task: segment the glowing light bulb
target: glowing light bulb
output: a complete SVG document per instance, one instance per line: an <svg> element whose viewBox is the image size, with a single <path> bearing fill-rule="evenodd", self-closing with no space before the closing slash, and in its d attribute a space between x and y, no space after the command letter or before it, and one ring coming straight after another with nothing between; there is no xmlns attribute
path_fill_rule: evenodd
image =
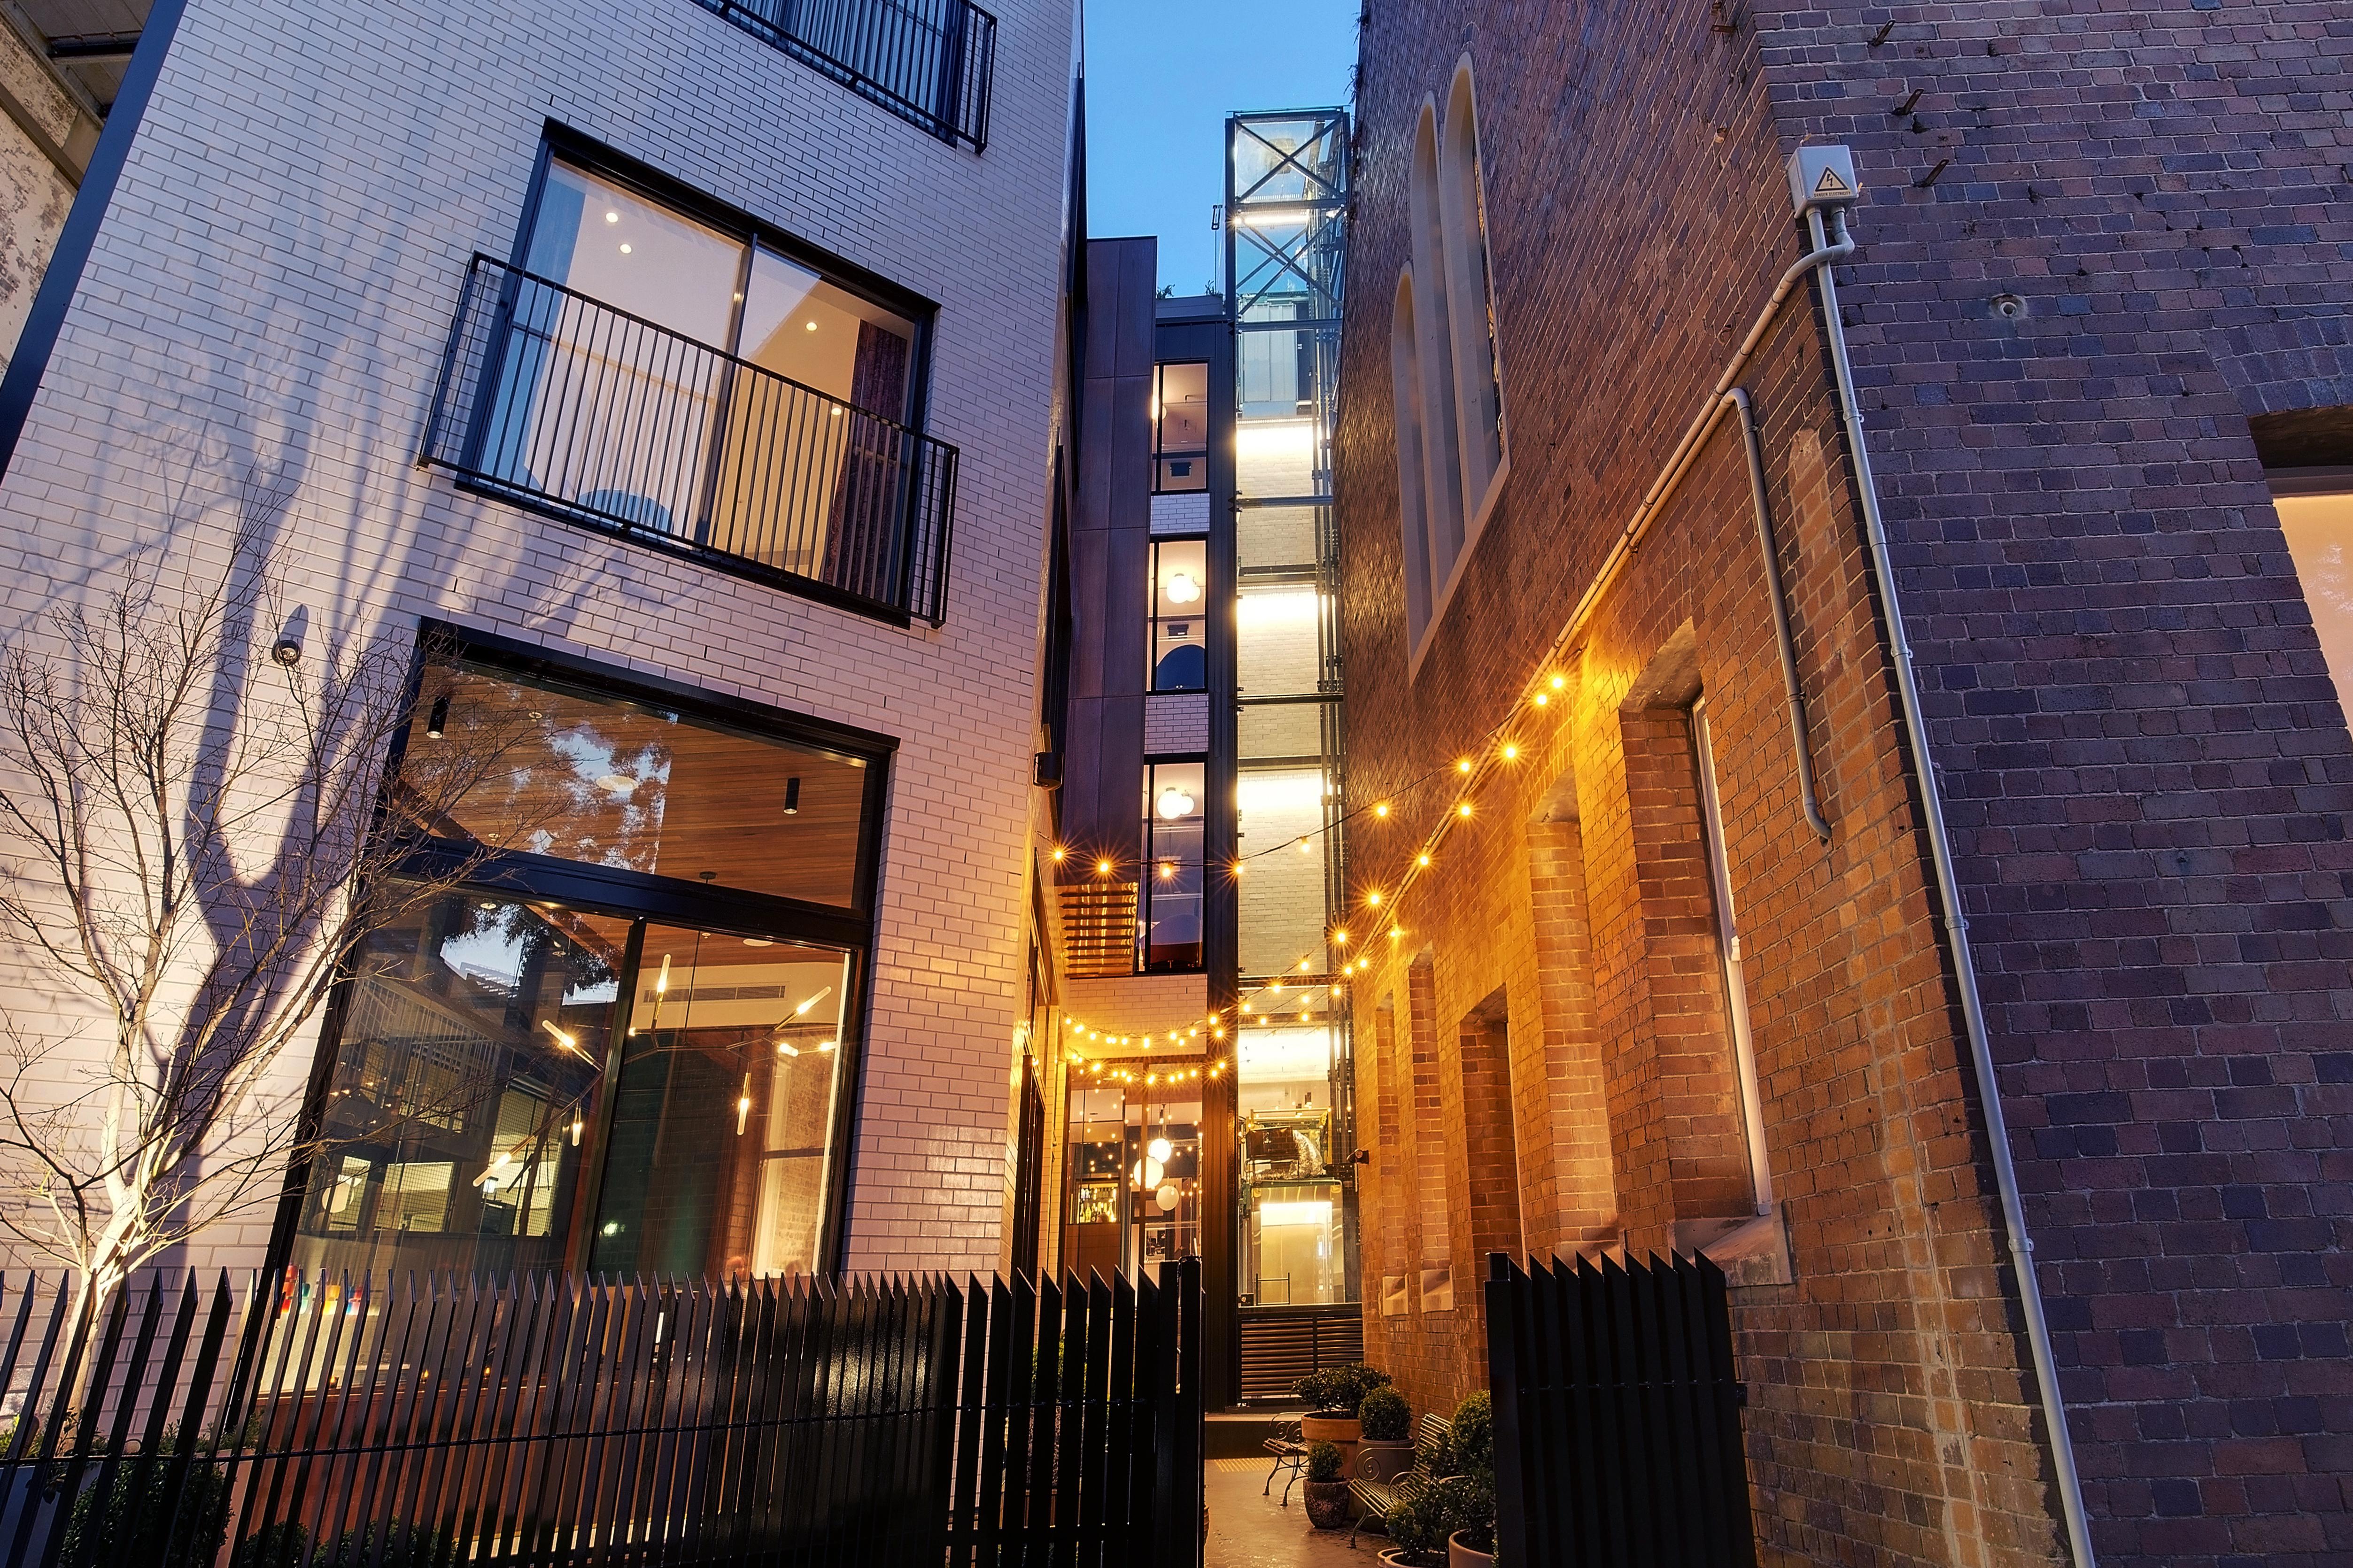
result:
<svg viewBox="0 0 2353 1568"><path fill-rule="evenodd" d="M1153 1139L1146 1146L1146 1153L1151 1160L1164 1165L1173 1157L1173 1145L1165 1136Z"/></svg>
<svg viewBox="0 0 2353 1568"><path fill-rule="evenodd" d="M778 1054L790 1058L797 1058L799 1053L794 1046L779 1037L776 1042Z"/></svg>
<svg viewBox="0 0 2353 1568"><path fill-rule="evenodd" d="M736 1104L738 1136L743 1135L746 1131L752 1101L750 1094L750 1075L746 1073L743 1090Z"/></svg>
<svg viewBox="0 0 2353 1568"><path fill-rule="evenodd" d="M1373 889L1366 894L1366 902L1368 906L1377 908L1381 904L1383 896L1378 889Z"/></svg>
<svg viewBox="0 0 2353 1568"><path fill-rule="evenodd" d="M1503 746L1501 753L1504 761L1509 762L1516 760L1519 754L1519 749L1515 743L1507 742Z"/></svg>
<svg viewBox="0 0 2353 1568"><path fill-rule="evenodd" d="M1297 840L1297 847L1302 854L1307 854L1312 852L1312 846L1309 838L1303 836Z"/></svg>
<svg viewBox="0 0 2353 1568"><path fill-rule="evenodd" d="M1344 946L1349 942L1349 935L1345 930L1335 930L1333 933L1333 940L1335 944Z"/></svg>
<svg viewBox="0 0 2353 1568"><path fill-rule="evenodd" d="M1173 821L1183 818L1195 809L1197 803L1193 795L1179 788L1171 786L1163 790L1157 798L1156 808L1161 818Z"/></svg>
<svg viewBox="0 0 2353 1568"><path fill-rule="evenodd" d="M576 1112L570 1124L569 1133L571 1144L576 1147L581 1143L584 1127L584 1122L581 1116Z"/></svg>
<svg viewBox="0 0 2353 1568"><path fill-rule="evenodd" d="M1466 756L1458 760L1457 768L1458 773L1466 775L1472 773L1473 765L1472 760Z"/></svg>
<svg viewBox="0 0 2353 1568"><path fill-rule="evenodd" d="M1390 813L1390 805L1387 801L1376 803L1373 809L1375 816L1378 818L1387 818Z"/></svg>
<svg viewBox="0 0 2353 1568"><path fill-rule="evenodd" d="M1202 595L1201 585L1188 574L1180 570L1170 573L1164 585L1164 593L1171 603L1182 605L1198 601Z"/></svg>
<svg viewBox="0 0 2353 1568"><path fill-rule="evenodd" d="M1549 684L1552 689L1556 691L1565 689L1567 682L1564 675L1556 673L1549 677Z"/></svg>
<svg viewBox="0 0 2353 1568"><path fill-rule="evenodd" d="M832 988L829 984L797 1005L795 1010L796 1016L805 1016L829 994Z"/></svg>
<svg viewBox="0 0 2353 1568"><path fill-rule="evenodd" d="M1303 973L1312 973L1312 966L1311 960L1307 958L1303 958L1298 964L1298 971Z"/></svg>
<svg viewBox="0 0 2353 1568"><path fill-rule="evenodd" d="M1108 858L1099 859L1096 866L1096 871L1099 876L1110 876L1113 868L1113 863Z"/></svg>
<svg viewBox="0 0 2353 1568"><path fill-rule="evenodd" d="M561 1028L552 1020L543 1020L543 1028L553 1037L560 1048L577 1054L579 1050L578 1042L574 1036Z"/></svg>
<svg viewBox="0 0 2353 1568"><path fill-rule="evenodd" d="M668 989L671 967L671 956L665 952L662 960L655 988L658 998L665 996Z"/></svg>
<svg viewBox="0 0 2353 1568"><path fill-rule="evenodd" d="M1457 811L1459 817L1469 818L1473 815L1473 807L1472 803L1466 800L1458 804Z"/></svg>
<svg viewBox="0 0 2353 1568"><path fill-rule="evenodd" d="M1060 846L1055 846L1051 851L1051 859L1058 864L1064 861L1067 857L1067 849Z"/></svg>
<svg viewBox="0 0 2353 1568"><path fill-rule="evenodd" d="M1176 868L1174 863L1163 861L1158 868L1158 874L1161 879L1165 881L1173 879L1176 876Z"/></svg>
<svg viewBox="0 0 2353 1568"><path fill-rule="evenodd" d="M1534 705L1540 708L1546 706L1549 700L1548 694L1542 690L1535 694L1533 700Z"/></svg>

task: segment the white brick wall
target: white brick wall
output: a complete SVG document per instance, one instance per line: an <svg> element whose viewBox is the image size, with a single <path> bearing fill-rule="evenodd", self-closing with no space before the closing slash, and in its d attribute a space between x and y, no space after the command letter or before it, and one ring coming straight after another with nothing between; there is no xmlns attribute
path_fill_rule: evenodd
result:
<svg viewBox="0 0 2353 1568"><path fill-rule="evenodd" d="M990 145L983 156L949 148L683 0L364 1L192 0L0 500L0 629L30 637L47 608L118 582L124 552L145 545L218 556L238 487L251 474L280 476L293 502L271 526L273 557L318 629L408 627L427 615L896 736L848 1262L855 1268L993 1268L1003 1194L1007 1051L1022 997L1023 866L1071 32L1070 8L1057 0L1001 0ZM509 252L545 121L554 119L937 301L928 428L963 451L946 626L902 631L469 496L412 464L468 255ZM259 1260L267 1215L193 1259L206 1265Z"/></svg>

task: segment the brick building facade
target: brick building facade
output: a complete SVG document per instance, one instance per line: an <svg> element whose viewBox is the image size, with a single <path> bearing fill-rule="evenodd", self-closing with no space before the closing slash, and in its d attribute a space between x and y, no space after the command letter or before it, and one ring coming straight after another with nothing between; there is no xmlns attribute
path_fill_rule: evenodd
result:
<svg viewBox="0 0 2353 1568"><path fill-rule="evenodd" d="M1914 755L1818 295L1805 279L1745 361L1742 339L1810 236L1793 218L1783 162L1803 142L1849 145L1863 188L1835 276L1892 563L2093 1544L2108 1563L2322 1563L2353 1550L2346 1496L2345 1043L2353 1013L2344 828L2353 749L2266 483L2349 464L2348 23L2327 6L2200 3L2126 15L2011 4L1969 9L1376 5L1366 22L1336 486L1343 536L1351 889L1370 938L1355 991L1368 1349L1424 1407L1483 1382L1482 1253L1708 1247L1731 1271L1759 1541L1768 1561L1987 1563L2066 1561L2065 1492L2043 1412ZM1398 279L1429 302L1414 169L1426 102L1443 144L1463 63L1472 75L1505 470L1418 640L1400 504ZM1808 822L1738 416L1725 413L1678 479L1655 491L1680 435L1731 363L1752 403L1826 840Z"/></svg>

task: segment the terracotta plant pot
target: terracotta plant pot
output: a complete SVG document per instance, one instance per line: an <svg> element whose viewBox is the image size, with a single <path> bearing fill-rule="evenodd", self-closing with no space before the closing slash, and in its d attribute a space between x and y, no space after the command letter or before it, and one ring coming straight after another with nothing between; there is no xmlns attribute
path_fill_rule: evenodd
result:
<svg viewBox="0 0 2353 1568"><path fill-rule="evenodd" d="M1493 1551L1479 1551L1464 1545L1458 1531L1449 1537L1449 1568L1491 1568L1495 1560Z"/></svg>
<svg viewBox="0 0 2353 1568"><path fill-rule="evenodd" d="M1354 1469L1350 1472L1354 1478L1371 1482L1389 1482L1413 1467L1414 1459L1414 1445L1405 1442L1378 1442L1368 1440L1360 1443L1356 1450Z"/></svg>
<svg viewBox="0 0 2353 1568"><path fill-rule="evenodd" d="M1343 1458L1342 1479L1353 1479L1356 1475L1355 1463L1356 1451L1361 1436L1361 1422L1353 1412L1333 1410L1308 1413L1302 1417L1302 1439L1310 1446L1320 1440L1332 1442L1341 1448Z"/></svg>
<svg viewBox="0 0 2353 1568"><path fill-rule="evenodd" d="M1377 1561L1390 1568L1425 1568L1426 1563L1433 1563L1437 1562L1436 1558L1420 1559L1394 1547L1381 1550L1377 1555Z"/></svg>
<svg viewBox="0 0 2353 1568"><path fill-rule="evenodd" d="M1350 1503L1347 1483L1344 1480L1321 1481L1308 1480L1303 1483L1305 1510L1312 1527L1320 1530L1338 1530L1350 1523Z"/></svg>

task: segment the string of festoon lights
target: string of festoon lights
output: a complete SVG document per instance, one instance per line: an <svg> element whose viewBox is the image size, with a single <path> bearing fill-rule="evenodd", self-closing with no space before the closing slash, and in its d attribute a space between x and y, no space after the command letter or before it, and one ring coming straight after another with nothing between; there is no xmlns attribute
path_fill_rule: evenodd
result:
<svg viewBox="0 0 2353 1568"><path fill-rule="evenodd" d="M1447 834L1476 817L1478 792L1493 774L1517 763L1527 751L1523 728L1565 693L1568 679L1556 668L1566 629L1514 704L1469 752L1409 779L1393 792L1331 819L1324 826L1274 847L1234 858L1225 870L1238 880L1251 862L1285 853L1314 854L1319 840L1349 823L1399 824L1406 814L1401 805L1440 780L1452 784L1444 811L1438 812L1393 877L1363 886L1351 900L1366 924L1395 943L1407 934L1398 918L1404 901L1422 874L1433 868ZM1348 952L1356 939L1348 911L1343 911L1326 927L1326 952L1345 954L1337 970L1318 978L1314 950L1301 955L1288 970L1263 979L1239 998L1233 1007L1149 1030L1107 1028L1065 1016L1067 1037L1078 1049L1152 1050L1160 1046L1188 1047L1208 1038L1211 1059L1154 1067L1147 1058L1071 1056L1072 1068L1096 1080L1155 1087L1220 1078L1231 1058L1215 1053L1230 1032L1271 1026L1287 1010L1284 991L1342 993L1347 979L1374 966L1370 956ZM1103 856L1093 864L1096 878L1106 880L1119 870L1119 862ZM1176 863L1163 858L1155 868L1163 880L1174 880ZM1301 1022L1313 1022L1313 1004L1304 996L1295 1015ZM1071 850L1057 844L1049 852L1057 864L1067 863Z"/></svg>

